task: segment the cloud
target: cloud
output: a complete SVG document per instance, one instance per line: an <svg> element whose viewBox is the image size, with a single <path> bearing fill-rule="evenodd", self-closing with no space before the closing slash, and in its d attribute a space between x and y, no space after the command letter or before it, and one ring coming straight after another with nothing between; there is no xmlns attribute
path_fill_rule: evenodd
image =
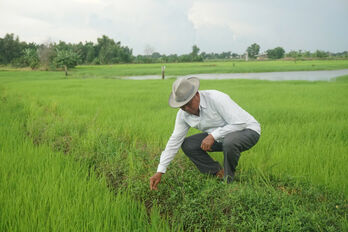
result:
<svg viewBox="0 0 348 232"><path fill-rule="evenodd" d="M218 1L199 1L195 2L190 10L188 17L193 24L195 29L198 30L208 27L220 27L225 28L232 31L235 35L249 35L255 33L256 28L253 28L253 26L247 22L242 19L245 17L239 17L241 16L239 12L243 10L245 13L246 4L239 4L238 2Z"/></svg>
<svg viewBox="0 0 348 232"><path fill-rule="evenodd" d="M261 45L261 50L282 46L287 50L294 49L313 50L317 49L337 51L348 50L346 39L348 35L346 24L348 20L348 3L344 0L298 0L288 1L262 0L221 0L217 1L199 0L73 0L5 0L0 2L0 38L9 32L19 35L21 40L43 42L50 38L54 41L63 40L67 42L93 41L105 34L127 46L133 48L134 54L143 53L146 45L154 46L155 51L166 54L175 53L181 54L190 52L193 44L199 45L201 51L212 52L232 51L242 53L251 44L255 42Z"/></svg>
<svg viewBox="0 0 348 232"><path fill-rule="evenodd" d="M191 5L191 1L177 0L168 0L164 1L150 0L145 1L141 0L116 1L108 0L96 1L98 0L73 0L47 1L43 0L23 1L7 1L4 6L6 9L7 14L3 14L2 9L0 12L0 35L12 32L19 35L21 39L38 42L42 42L50 38L54 41L63 40L68 42L91 41L96 42L97 37L101 37L104 34L109 36L133 49L135 54L143 53L146 45L149 44L154 47L156 51L163 53L185 53L190 51L194 38L194 31L191 24L187 18L187 13Z"/></svg>
<svg viewBox="0 0 348 232"><path fill-rule="evenodd" d="M249 44L268 36L266 35L272 36L272 28L266 27L267 23L260 23L260 21L267 21L265 14L265 6L261 5L256 2L244 1L210 1L203 0L195 2L189 12L188 18L193 24L197 34L198 34L197 43L203 45L202 49L208 51L222 51L231 50L240 52L244 52Z"/></svg>
<svg viewBox="0 0 348 232"><path fill-rule="evenodd" d="M348 45L343 38L348 36L348 31L344 25L348 20L348 15L343 12L348 12L348 3L342 0L330 1L320 0L316 1L306 0L303 1L297 0L287 2L267 0L260 1L244 0L237 0L231 1L225 0L215 1L199 0L194 2L192 7L189 12L188 18L193 23L197 36L196 42L201 49L207 51L223 51L230 50L240 52L244 52L249 45L255 42L261 45L261 50L266 50L277 46L281 46L288 50L294 49L313 50L319 49L337 51L348 49Z"/></svg>
<svg viewBox="0 0 348 232"><path fill-rule="evenodd" d="M32 1L9 1L5 2L6 11L0 13L0 34L11 33L12 32L19 35L21 39L32 41L39 43L51 38L55 41L61 40L65 40L69 42L77 42L91 39L95 40L98 33L94 30L86 25L86 20L91 9L98 10L93 4L81 4L81 2L64 0L58 1L52 1L34 0Z"/></svg>
<svg viewBox="0 0 348 232"><path fill-rule="evenodd" d="M132 0L127 2L122 1L122 5L117 2L110 3L107 10L103 12L103 18L110 20L112 29L112 34L128 41L137 52L143 52L144 48L148 44L155 48L156 51L163 53L177 53L184 50L189 51L194 37L194 32L192 26L186 17L189 5L183 1L162 1L152 0L148 1L136 0Z"/></svg>

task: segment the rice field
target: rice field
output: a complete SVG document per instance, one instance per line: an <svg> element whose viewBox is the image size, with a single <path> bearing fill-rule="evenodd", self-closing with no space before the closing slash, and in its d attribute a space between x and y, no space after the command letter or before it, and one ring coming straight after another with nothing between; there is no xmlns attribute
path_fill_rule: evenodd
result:
<svg viewBox="0 0 348 232"><path fill-rule="evenodd" d="M83 162L78 162L72 157L67 156L58 151L54 151L45 144L35 146L30 138L26 137L22 130L28 113L22 105L13 99L6 100L2 99L0 119L0 190L0 231L170 231L179 229L180 225L170 227L160 215L155 206L149 212L142 203L134 200L125 192L116 193L107 189L106 178L95 172L94 168L89 167Z"/></svg>
<svg viewBox="0 0 348 232"><path fill-rule="evenodd" d="M260 122L262 129L260 141L254 148L242 154L236 175L236 181L230 185L199 173L185 155L180 151L162 178L158 191L149 191L149 178L156 170L160 154L172 132L176 111L166 105L174 79L137 81L133 80L109 79L107 67L78 67L67 80L62 72L0 71L0 129L0 231L9 231L184 231L204 230L212 231L348 231L348 171L348 77L343 77L334 82L316 82L294 81L278 82L247 80L201 80L201 89L216 89L226 93ZM214 158L222 162L222 153L211 153ZM85 72L100 78L84 78ZM145 68L137 67L144 74L148 74ZM112 71L117 74L117 65ZM198 131L190 130L189 135Z"/></svg>

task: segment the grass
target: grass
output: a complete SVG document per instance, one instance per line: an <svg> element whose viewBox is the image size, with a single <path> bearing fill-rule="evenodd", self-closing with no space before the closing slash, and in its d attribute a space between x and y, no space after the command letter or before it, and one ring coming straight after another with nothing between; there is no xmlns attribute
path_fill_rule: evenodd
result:
<svg viewBox="0 0 348 232"><path fill-rule="evenodd" d="M43 157L48 162L58 156L72 166L63 173L74 176L75 170L93 170L96 174L95 181L102 181L100 189L106 189L104 179L110 189L123 195L120 201L112 197L109 204L119 204L128 200L139 206L141 211L153 209L155 213L152 217L156 222L160 213L170 225L182 224L184 230L279 231L344 231L348 229L347 214L348 179L346 168L348 161L347 153L348 129L348 85L345 77L339 78L334 82L311 82L297 81L277 82L246 80L201 80L201 89L217 89L227 93L262 124L262 134L259 143L251 150L243 153L239 164L235 184L229 185L200 174L180 151L170 166L159 187L159 191L150 192L148 179L155 172L160 153L172 132L176 111L167 106L167 100L173 80L155 80L141 81L106 79L65 79L62 72L25 72L1 71L0 76L0 95L3 106L22 105L26 111L24 116L15 109L3 116L3 120L22 120L21 127L2 136L4 141L10 134L25 135L31 140L31 149L46 148ZM55 186L51 192L61 193L66 202L77 197L65 188ZM7 156L7 163L13 162L12 166L5 164L1 170L11 167L19 161L24 152L18 152ZM9 185L17 180L21 183L30 174L18 171L18 176L6 182L4 177L1 183ZM5 203L11 194L4 195L2 190L0 203L3 209L12 209ZM37 197L25 198L25 192L31 188L11 193L18 194L18 202ZM90 185L90 178L80 178L80 186ZM72 218L67 224L74 225L73 217L64 211L61 216ZM217 153L211 155L221 163L223 154ZM42 196L51 196L52 201L60 199L46 191ZM101 68L95 72L102 77L107 72ZM41 207L40 200L31 200L31 204ZM85 75L78 67L74 76ZM21 148L14 143L10 146L4 143L3 147ZM16 226L15 216L7 216L7 221L13 220ZM51 175L41 173L35 174L39 178ZM58 163L52 163L52 167L59 167ZM19 207L28 211L31 207ZM48 220L52 217L40 215ZM87 219L83 218L80 223L85 223ZM98 225L97 219L92 225ZM129 218L129 225L134 222ZM197 132L191 129L190 134ZM169 228L161 222L164 228ZM68 179L73 177L63 176Z"/></svg>
<svg viewBox="0 0 348 232"><path fill-rule="evenodd" d="M337 77L335 80L335 81L342 82L348 82L348 75L344 75L344 76Z"/></svg>
<svg viewBox="0 0 348 232"><path fill-rule="evenodd" d="M160 216L155 206L152 211L148 211L143 204L132 199L130 195L125 192L113 193L107 188L106 179L98 174L83 162L76 162L72 157L66 156L60 152L53 152L49 146L43 144L36 147L29 138L25 137L22 131L27 114L26 108L11 99L0 102L1 109L0 120L0 145L0 231L168 231L175 230L176 226L171 228Z"/></svg>

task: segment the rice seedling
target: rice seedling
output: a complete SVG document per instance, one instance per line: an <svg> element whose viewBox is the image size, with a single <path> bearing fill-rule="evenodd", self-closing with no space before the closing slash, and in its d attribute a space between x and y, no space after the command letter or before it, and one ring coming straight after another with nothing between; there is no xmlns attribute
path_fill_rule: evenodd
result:
<svg viewBox="0 0 348 232"><path fill-rule="evenodd" d="M75 225L80 225L87 230L103 227L96 212L105 212L107 225L104 229L122 228L111 223L113 217L121 217L123 211L115 212L118 204L132 215L121 220L125 229L136 230L140 228L160 230L165 229L180 230L180 226L185 230L290 231L324 230L329 231L343 231L347 229L348 195L347 157L348 125L348 83L344 77L334 82L314 82L296 81L278 82L243 80L201 80L201 89L217 89L227 93L261 123L262 133L259 143L251 150L243 153L239 164L235 183L229 185L200 174L181 151L170 166L157 191L150 191L148 180L156 169L161 151L164 147L173 129L176 110L167 107L167 100L173 80L152 80L142 81L111 79L67 79L59 72L24 72L4 71L0 73L1 108L11 108L6 112L2 110L2 134L1 167L2 173L0 197L1 208L2 228L19 229L24 225L19 222L20 208L28 215L26 221L34 221L29 215L34 215L40 228L76 229ZM104 203L81 204L90 198L104 200ZM18 178L29 183L18 189L14 181ZM28 162L36 154L41 154L38 163ZM213 157L222 163L222 153L215 153ZM7 203L15 191L18 195L12 203ZM60 221L55 221L55 216L50 209L60 215ZM91 185L92 197L85 195ZM83 75L82 70L76 69L76 76ZM16 130L11 129L11 123L18 125ZM22 143L16 143L17 136L21 138ZM41 189L36 183L46 183ZM106 186L117 196L106 191ZM32 214L36 208L40 214ZM194 134L196 130L190 130L189 134ZM17 177L8 173L18 173ZM137 223L133 218L141 218ZM26 162L20 161L27 156ZM86 218L94 218L91 222Z"/></svg>

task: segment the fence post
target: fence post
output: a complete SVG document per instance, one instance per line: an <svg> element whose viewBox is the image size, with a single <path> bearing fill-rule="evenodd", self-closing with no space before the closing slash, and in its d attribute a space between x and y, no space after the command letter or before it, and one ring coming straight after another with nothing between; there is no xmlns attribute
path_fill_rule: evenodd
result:
<svg viewBox="0 0 348 232"><path fill-rule="evenodd" d="M68 70L66 65L64 65L65 76L68 76Z"/></svg>
<svg viewBox="0 0 348 232"><path fill-rule="evenodd" d="M165 76L165 66L162 66L162 80L164 80Z"/></svg>

